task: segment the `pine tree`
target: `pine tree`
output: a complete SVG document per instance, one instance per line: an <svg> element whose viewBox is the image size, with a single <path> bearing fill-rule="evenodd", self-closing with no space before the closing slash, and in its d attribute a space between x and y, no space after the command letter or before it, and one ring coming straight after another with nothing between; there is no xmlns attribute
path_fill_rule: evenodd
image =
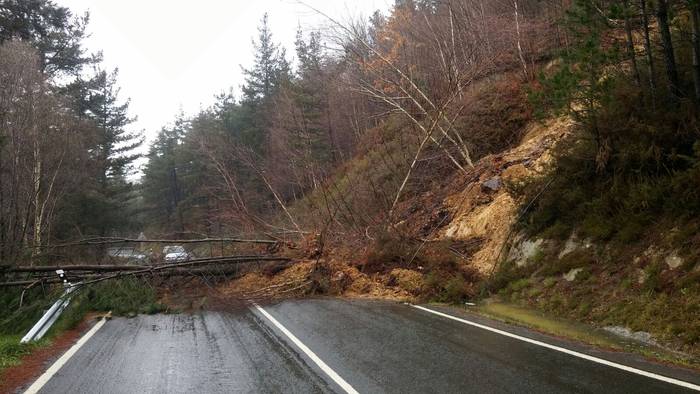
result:
<svg viewBox="0 0 700 394"><path fill-rule="evenodd" d="M136 196L133 185L129 180L133 162L142 155L135 151L143 144L144 138L141 133L129 131L125 128L135 120L128 115L129 101L120 102L117 84L117 69L110 73L96 67L94 76L88 80L79 80L72 84L69 91L73 92L76 110L81 118L94 124L94 142L89 149L90 156L93 161L94 181L81 197L85 199L84 204L91 205L94 210L94 214L82 216L81 219L87 221L84 226L104 236L111 232L126 229L133 223L134 216L133 207Z"/></svg>
<svg viewBox="0 0 700 394"><path fill-rule="evenodd" d="M255 53L254 66L250 69L243 69L245 76L245 84L243 87L244 101L255 103L266 103L287 79L288 81L289 65L285 58L285 51L273 42L272 35L268 23L268 15L264 13L258 32L258 39L252 42Z"/></svg>
<svg viewBox="0 0 700 394"><path fill-rule="evenodd" d="M86 56L81 42L85 37L85 30L89 17L87 13L82 16L75 17L68 8L57 5L53 1L41 0L5 0L0 3L0 44L14 38L29 42L39 51L42 63L42 71L51 74L61 73L70 74L75 74L81 70L83 66L97 60Z"/></svg>
<svg viewBox="0 0 700 394"><path fill-rule="evenodd" d="M109 74L103 70L97 70L95 77L90 83L90 87L87 99L87 112L89 117L96 122L98 133L96 157L100 166L100 176L103 187L107 187L109 182L117 179L124 178L130 173L130 165L142 155L134 151L143 144L144 138L142 134L129 131L125 128L136 119L128 116L129 100L121 103L118 97L119 89L116 85L117 81L118 69Z"/></svg>
<svg viewBox="0 0 700 394"><path fill-rule="evenodd" d="M240 130L236 131L240 138L239 142L258 153L263 154L266 139L266 132L269 127L268 110L272 104L272 99L282 86L289 83L289 71L290 67L285 57L285 51L280 49L273 41L271 32L268 25L268 17L266 13L262 18L257 41L253 39L253 46L255 53L255 60L252 68L243 70L245 77L245 83L242 87L243 95L240 111Z"/></svg>
<svg viewBox="0 0 700 394"><path fill-rule="evenodd" d="M332 133L328 117L329 109L327 103L325 84L325 73L323 65L323 54L320 33L316 32L311 33L308 42L304 41L303 34L300 28L297 33L295 44L298 61L298 67L295 84L294 95L296 103L302 111L302 130L297 131L297 141L293 141L307 153L306 161L320 164L330 161L332 151L330 142Z"/></svg>
<svg viewBox="0 0 700 394"><path fill-rule="evenodd" d="M603 15L596 5L586 0L575 0L567 15L565 23L573 39L572 46L562 54L562 63L556 72L550 75L540 75L543 90L533 96L539 107L546 108L553 108L555 113L567 113L582 124L592 134L597 146L596 165L600 172L604 169L611 154L609 137L602 132L598 119L600 110L610 106L615 77L606 67L610 65L619 63L620 58L619 47L603 45L602 38L609 29L607 15Z"/></svg>
<svg viewBox="0 0 700 394"><path fill-rule="evenodd" d="M656 17L658 23L659 33L661 40L663 57L666 68L666 72L669 84L669 92L672 103L676 104L683 95L680 84L677 66L675 58L675 53L674 46L669 24L669 0L657 0Z"/></svg>
<svg viewBox="0 0 700 394"><path fill-rule="evenodd" d="M182 144L190 123L181 112L171 127L163 127L149 149L148 162L144 170L142 189L148 223L159 225L159 228L183 231L184 227L182 211L180 206L185 197L182 178L183 172L188 170L182 161Z"/></svg>

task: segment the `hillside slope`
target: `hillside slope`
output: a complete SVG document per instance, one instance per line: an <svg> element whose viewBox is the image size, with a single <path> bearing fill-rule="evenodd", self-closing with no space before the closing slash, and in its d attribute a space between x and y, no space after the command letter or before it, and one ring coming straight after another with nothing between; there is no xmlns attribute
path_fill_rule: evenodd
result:
<svg viewBox="0 0 700 394"><path fill-rule="evenodd" d="M692 259L677 250L667 249L661 241L650 245L646 237L624 244L578 237L575 230L570 237L558 238L546 233L540 235L528 233L525 218L534 202L550 192L546 185L533 197L521 192L532 180L545 178L552 171L557 144L570 138L580 138L580 132L571 118L559 117L542 121L530 119L519 132L520 140L503 150L483 156L467 174L457 173L415 184L396 209L397 222L388 232L381 231L381 221L368 224L361 236L355 233L311 235L291 253L307 261L277 273L265 274L252 273L223 287L225 293L257 297L285 297L318 293L362 297L453 302L491 297L537 309L552 315L584 321L619 334L697 355L700 330L700 298L693 284L697 282L698 269L689 269ZM371 156L388 147L384 145L368 149L351 159L333 184L355 185L357 193L348 192L348 205L364 203L357 186L368 182L362 171L351 171L354 166L371 166ZM295 214L313 214L303 201L292 209ZM676 282L676 291L654 290L654 285Z"/></svg>

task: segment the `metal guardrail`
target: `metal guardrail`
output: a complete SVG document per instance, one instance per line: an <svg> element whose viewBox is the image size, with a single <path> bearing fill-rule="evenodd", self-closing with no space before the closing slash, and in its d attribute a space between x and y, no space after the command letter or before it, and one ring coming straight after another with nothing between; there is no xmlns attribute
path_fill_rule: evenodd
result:
<svg viewBox="0 0 700 394"><path fill-rule="evenodd" d="M69 304L72 297L72 293L77 287L77 285L70 284L65 278L65 272L62 270L56 270L56 272L63 281L65 289L63 294L45 313L39 320L27 333L21 340L20 343L26 343L41 339L56 321Z"/></svg>

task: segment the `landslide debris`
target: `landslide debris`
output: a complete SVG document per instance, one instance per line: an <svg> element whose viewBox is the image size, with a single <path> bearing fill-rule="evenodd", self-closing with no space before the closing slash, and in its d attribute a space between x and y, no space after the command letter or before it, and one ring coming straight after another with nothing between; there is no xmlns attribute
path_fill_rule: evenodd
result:
<svg viewBox="0 0 700 394"><path fill-rule="evenodd" d="M374 235L368 245L350 242L324 246L319 234L309 235L303 239L295 253L300 257L300 261L277 272L251 272L219 286L219 291L227 297L251 299L262 298L270 299L317 295L335 295L403 300L442 300L471 299L477 295L479 282L491 272L508 239L511 226L517 218L519 202L513 200L508 191L526 182L528 178L541 175L551 160L551 148L572 130L573 123L567 117L541 122L533 121L526 126L520 143L500 153L488 155L477 161L466 177L462 174L455 174L445 179L437 188L431 187L421 193L411 195L398 204L396 215L400 220L395 229Z"/></svg>

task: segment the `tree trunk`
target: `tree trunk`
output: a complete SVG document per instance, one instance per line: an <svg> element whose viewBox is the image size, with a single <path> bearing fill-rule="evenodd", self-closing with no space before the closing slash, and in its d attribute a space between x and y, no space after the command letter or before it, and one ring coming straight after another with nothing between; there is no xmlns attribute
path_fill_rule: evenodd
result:
<svg viewBox="0 0 700 394"><path fill-rule="evenodd" d="M624 10L624 22L625 30L627 38L627 45L628 55L631 63L634 76L637 86L641 88L641 79L638 67L636 58L636 54L632 32L632 29L630 19L630 11L629 0L623 0Z"/></svg>
<svg viewBox="0 0 700 394"><path fill-rule="evenodd" d="M34 225L33 238L32 261L33 265L41 251L41 236L43 223L42 223L41 196L40 198L41 188L42 164L41 159L40 144L38 132L35 132L34 138L33 155L34 164L33 168L34 194Z"/></svg>
<svg viewBox="0 0 700 394"><path fill-rule="evenodd" d="M640 0L641 11L642 13L644 36L644 43L647 60L648 69L651 100L654 109L656 105L656 84L654 62L652 49L651 45L649 24L646 6L646 0Z"/></svg>
<svg viewBox="0 0 700 394"><path fill-rule="evenodd" d="M696 4L691 7L693 31L692 35L693 51L693 69L695 97L696 103L700 103L700 7Z"/></svg>
<svg viewBox="0 0 700 394"><path fill-rule="evenodd" d="M527 63L523 54L521 43L521 35L519 21L518 4L517 0L514 0L513 4L514 4L515 23L516 27L517 40L517 44L518 54L523 67L524 73L527 80L529 73L528 72Z"/></svg>
<svg viewBox="0 0 700 394"><path fill-rule="evenodd" d="M0 261L4 261L6 257L6 249L7 234L6 227L6 216L4 192L4 179L3 172L4 174L3 163L3 154L2 147L0 144Z"/></svg>
<svg viewBox="0 0 700 394"><path fill-rule="evenodd" d="M670 29L668 22L668 0L658 0L657 14L657 19L660 33L667 76L669 81L669 90L672 102L676 104L678 100L682 95L679 85L679 80L677 68L675 60L675 56Z"/></svg>

